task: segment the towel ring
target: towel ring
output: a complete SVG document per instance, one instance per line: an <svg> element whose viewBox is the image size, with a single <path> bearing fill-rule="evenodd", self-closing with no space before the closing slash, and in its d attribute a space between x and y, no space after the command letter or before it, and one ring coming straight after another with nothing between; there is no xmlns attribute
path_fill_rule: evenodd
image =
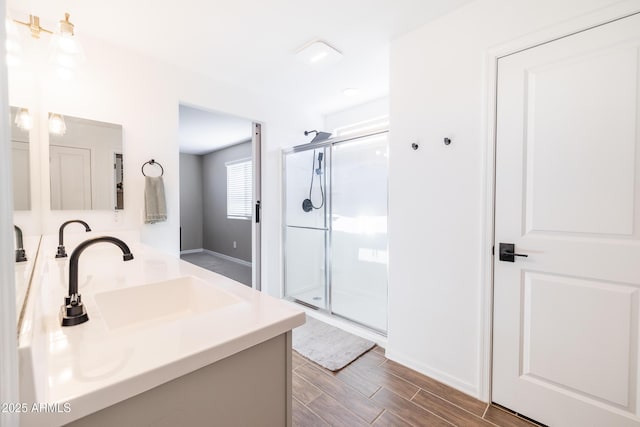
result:
<svg viewBox="0 0 640 427"><path fill-rule="evenodd" d="M163 176L164 172L164 169L161 164L153 159L151 159L143 164L141 168L141 173L142 171L143 176L147 176L144 171L144 167L148 164L151 165L155 165L159 166L161 170L161 175L159 176Z"/></svg>

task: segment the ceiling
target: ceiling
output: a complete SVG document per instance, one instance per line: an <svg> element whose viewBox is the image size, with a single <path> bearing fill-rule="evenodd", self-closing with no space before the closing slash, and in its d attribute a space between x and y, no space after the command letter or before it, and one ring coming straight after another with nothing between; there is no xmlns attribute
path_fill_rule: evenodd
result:
<svg viewBox="0 0 640 427"><path fill-rule="evenodd" d="M235 0L184 0L177 2L162 0L8 0L9 13L22 12L25 16L11 17L25 19L27 11L40 16L44 23L55 22L69 11L79 37L84 33L235 85L248 88L256 93L306 108L313 113L325 114L341 110L389 94L389 41L472 0ZM297 61L294 53L302 46L315 39L325 40L345 55L336 63L308 65ZM358 88L358 94L347 98L341 93L344 88Z"/></svg>
<svg viewBox="0 0 640 427"><path fill-rule="evenodd" d="M220 113L206 111L186 106L179 105L179 127L178 138L181 153L194 154L203 154L242 142L250 140L252 135L252 122L247 119Z"/></svg>

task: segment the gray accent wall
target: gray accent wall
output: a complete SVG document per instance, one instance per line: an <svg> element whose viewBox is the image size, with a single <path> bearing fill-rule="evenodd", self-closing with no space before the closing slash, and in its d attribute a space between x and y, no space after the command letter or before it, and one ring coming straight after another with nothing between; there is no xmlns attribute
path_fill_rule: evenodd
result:
<svg viewBox="0 0 640 427"><path fill-rule="evenodd" d="M202 156L189 154L180 153L180 216L181 238L181 250L199 249L203 248L203 185Z"/></svg>
<svg viewBox="0 0 640 427"><path fill-rule="evenodd" d="M225 163L240 159L252 157L252 148L251 141L243 143L234 145L202 156L203 210L204 214L203 223L203 248L239 259L251 262L251 220L235 219L227 219L226 167ZM233 247L233 241L236 241L236 248Z"/></svg>

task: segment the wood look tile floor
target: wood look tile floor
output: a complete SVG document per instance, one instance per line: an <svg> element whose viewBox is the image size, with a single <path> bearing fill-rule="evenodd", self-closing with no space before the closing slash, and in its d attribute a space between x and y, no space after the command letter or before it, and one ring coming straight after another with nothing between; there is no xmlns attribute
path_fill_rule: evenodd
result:
<svg viewBox="0 0 640 427"><path fill-rule="evenodd" d="M331 426L336 427L353 427L373 425L378 427L429 426L442 426L533 427L537 425L495 406L488 405L450 387L385 358L383 348L376 347L343 369L335 373L325 369L293 351L293 427Z"/></svg>

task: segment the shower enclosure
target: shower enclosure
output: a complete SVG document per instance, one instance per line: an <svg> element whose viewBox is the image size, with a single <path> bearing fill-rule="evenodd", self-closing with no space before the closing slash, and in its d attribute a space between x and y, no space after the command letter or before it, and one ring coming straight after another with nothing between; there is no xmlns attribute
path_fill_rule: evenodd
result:
<svg viewBox="0 0 640 427"><path fill-rule="evenodd" d="M350 320L382 333L387 333L387 255L388 133L384 131L366 135L331 139L318 143L302 145L283 151L284 179L284 283L285 297Z"/></svg>

